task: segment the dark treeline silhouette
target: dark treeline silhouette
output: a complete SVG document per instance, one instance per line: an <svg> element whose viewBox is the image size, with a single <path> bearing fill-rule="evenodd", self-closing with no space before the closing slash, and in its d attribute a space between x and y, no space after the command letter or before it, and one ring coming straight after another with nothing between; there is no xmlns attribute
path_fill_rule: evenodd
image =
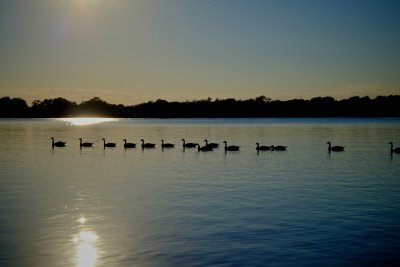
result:
<svg viewBox="0 0 400 267"><path fill-rule="evenodd" d="M33 118L93 116L131 118L212 118L235 117L400 117L400 95L392 95L388 96L379 96L374 99L356 96L342 100L336 100L331 97L317 97L309 100L295 99L286 101L272 100L264 96L260 96L253 99L239 100L231 98L214 100L210 99L181 102L169 102L161 99L132 106L110 104L98 97L93 98L78 104L63 98L47 99L42 101L38 100L33 101L31 106L27 105L26 101L20 98L12 98L6 97L0 98L0 117L7 118Z"/></svg>

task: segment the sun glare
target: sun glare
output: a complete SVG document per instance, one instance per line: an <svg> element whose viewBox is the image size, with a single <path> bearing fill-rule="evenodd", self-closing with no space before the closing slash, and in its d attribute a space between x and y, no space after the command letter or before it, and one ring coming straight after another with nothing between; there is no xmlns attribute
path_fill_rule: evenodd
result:
<svg viewBox="0 0 400 267"><path fill-rule="evenodd" d="M66 122L71 125L76 126L80 126L96 124L107 122L119 121L115 118L91 118L88 117L84 118L60 118L55 120Z"/></svg>
<svg viewBox="0 0 400 267"><path fill-rule="evenodd" d="M96 264L97 255L97 251L95 247L95 243L98 238L98 237L94 232L88 231L81 231L81 232L73 237L73 242L78 245L77 246L76 258L78 267L94 267Z"/></svg>

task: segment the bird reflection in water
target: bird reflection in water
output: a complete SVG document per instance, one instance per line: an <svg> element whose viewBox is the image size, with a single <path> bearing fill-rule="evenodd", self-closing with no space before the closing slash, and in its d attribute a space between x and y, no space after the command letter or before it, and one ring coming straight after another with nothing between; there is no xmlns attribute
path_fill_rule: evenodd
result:
<svg viewBox="0 0 400 267"><path fill-rule="evenodd" d="M96 264L97 254L97 250L95 244L98 239L97 235L94 231L86 230L82 230L77 234L73 236L73 242L76 246L76 259L77 267L94 267ZM86 221L85 217L81 217L81 218L77 220L82 226Z"/></svg>

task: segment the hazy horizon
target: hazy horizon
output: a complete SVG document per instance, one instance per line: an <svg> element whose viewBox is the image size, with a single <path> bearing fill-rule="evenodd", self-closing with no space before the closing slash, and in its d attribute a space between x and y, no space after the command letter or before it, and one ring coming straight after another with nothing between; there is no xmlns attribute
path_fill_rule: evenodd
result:
<svg viewBox="0 0 400 267"><path fill-rule="evenodd" d="M172 101L225 98L246 99L264 95L273 99L286 100L299 98L306 99L321 96L331 96L338 100L354 96L368 96L373 98L379 95L400 94L400 35L398 35L400 3L396 1L270 1L256 0L252 1L204 0L195 1L163 0L110 1L106 0L64 0L0 1L0 96L22 97L29 103L37 99L62 97L75 102L88 100L96 96L110 103L130 105L161 99Z"/></svg>
<svg viewBox="0 0 400 267"><path fill-rule="evenodd" d="M73 100L67 97L59 96L47 98L42 98L34 99L33 101L29 101L23 97L17 96L11 96L7 95L3 96L0 95L0 99L3 98L8 97L12 99L20 99L25 100L28 106L32 106L33 102L38 100L43 101L49 99L53 99L62 98L68 100L66 101L74 102L78 105L92 100L98 97L102 101L109 103L107 104L117 105L132 106L139 105L144 103L153 102L160 100L166 101L170 103L176 102L180 103L187 102L194 102L199 101L206 100L210 99L212 102L220 100L234 99L236 101L245 101L258 98L259 97L264 97L268 98L272 101L282 101L282 102L294 100L301 100L310 101L314 98L323 98L332 97L336 101L340 101L352 98L353 97L357 97L361 98L368 97L372 100L378 97L382 97L399 96L396 94L392 94L390 95L379 95L372 97L368 95L357 95L351 96L344 98L336 98L329 95L323 96L317 96L306 98L300 97L296 98L280 99L272 98L263 95L254 97L242 98L227 97L221 98L209 98L207 97L194 99L196 98L181 100L173 100L175 99L170 100L161 98L144 100L143 102L135 103L126 103L128 104L121 103L117 103L111 102L106 100L101 97L97 96L88 97L87 99Z"/></svg>

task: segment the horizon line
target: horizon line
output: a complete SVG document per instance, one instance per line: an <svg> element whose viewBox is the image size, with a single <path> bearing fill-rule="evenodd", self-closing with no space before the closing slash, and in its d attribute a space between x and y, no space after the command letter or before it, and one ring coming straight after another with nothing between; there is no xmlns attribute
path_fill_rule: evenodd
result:
<svg viewBox="0 0 400 267"><path fill-rule="evenodd" d="M152 102L163 101L170 103L175 103L173 102L182 103L189 102L208 101L212 102L224 100L246 101L247 100L255 100L258 98L264 98L270 102L275 101L288 102L286 101L300 100L309 101L316 98L331 98L336 101L348 100L355 97L360 98L364 98L375 99L381 97L400 96L400 94L388 94L386 95L378 95L374 97L367 95L356 95L345 98L336 98L332 96L328 95L322 96L318 96L307 98L297 97L299 98L293 98L285 100L279 99L274 99L270 97L264 95L260 95L256 97L244 98L236 98L232 97L220 98L218 97L214 99L210 97L200 99L182 100L184 101L174 100L167 100L162 98L158 98L154 100L149 100L135 104L130 104L126 105L119 103L112 103L98 96L94 96L86 100L77 101L70 100L67 98L60 96L52 98L36 99L29 104L33 105L36 100L42 102L46 100L63 99L73 103L80 104L96 99L103 101L109 104L115 105L134 106ZM24 98L20 97L2 96L0 99L6 98L15 99L19 99L24 100L28 105L28 103Z"/></svg>

